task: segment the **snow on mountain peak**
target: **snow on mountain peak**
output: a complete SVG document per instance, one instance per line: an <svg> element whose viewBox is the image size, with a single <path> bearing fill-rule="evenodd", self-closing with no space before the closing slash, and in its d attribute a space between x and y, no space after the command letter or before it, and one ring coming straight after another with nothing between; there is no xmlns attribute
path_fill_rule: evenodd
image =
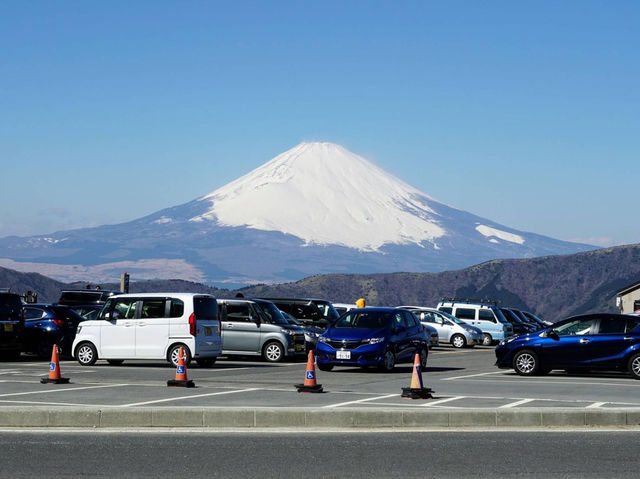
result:
<svg viewBox="0 0 640 479"><path fill-rule="evenodd" d="M201 198L212 203L209 210L190 221L213 220L224 226L244 226L260 230L283 232L301 238L306 244L341 245L365 251L375 251L385 244L402 244L432 242L446 233L438 223L437 216L427 203L432 199L363 158L336 144L323 142L309 142L300 144L276 157L247 174Z"/></svg>

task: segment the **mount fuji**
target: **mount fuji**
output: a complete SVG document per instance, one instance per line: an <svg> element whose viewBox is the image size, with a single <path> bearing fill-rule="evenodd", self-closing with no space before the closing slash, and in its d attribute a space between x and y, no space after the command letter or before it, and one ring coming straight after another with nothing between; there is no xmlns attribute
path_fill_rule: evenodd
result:
<svg viewBox="0 0 640 479"><path fill-rule="evenodd" d="M572 253L595 248L588 245L566 242L535 234L518 231L441 203L381 169L365 159L336 144L314 142L299 144L238 179L200 198L129 222L23 238L11 237L0 239L0 265L22 271L36 271L64 281L81 280L97 282L117 279L124 270L137 279L178 278L220 285L235 286L263 282L284 282L322 273L429 272L456 269L498 258L519 258Z"/></svg>

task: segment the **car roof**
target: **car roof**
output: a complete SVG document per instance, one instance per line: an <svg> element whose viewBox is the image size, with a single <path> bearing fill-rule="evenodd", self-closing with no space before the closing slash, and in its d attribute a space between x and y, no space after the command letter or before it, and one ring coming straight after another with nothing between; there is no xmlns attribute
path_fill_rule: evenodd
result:
<svg viewBox="0 0 640 479"><path fill-rule="evenodd" d="M168 297L185 298L189 298L198 296L207 297L213 297L212 295L204 293L173 292L155 292L153 293L124 293L111 296L109 299L120 298L137 298L144 297L161 298Z"/></svg>

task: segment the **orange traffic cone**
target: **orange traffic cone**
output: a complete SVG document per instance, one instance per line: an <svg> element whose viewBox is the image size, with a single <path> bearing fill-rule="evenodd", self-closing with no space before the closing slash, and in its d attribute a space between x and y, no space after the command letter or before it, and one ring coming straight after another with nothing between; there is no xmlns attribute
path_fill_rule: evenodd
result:
<svg viewBox="0 0 640 479"><path fill-rule="evenodd" d="M306 370L304 383L295 385L299 393L300 392L315 393L319 393L323 392L322 385L317 384L316 381L315 364L314 355L311 349L308 354L308 358Z"/></svg>
<svg viewBox="0 0 640 479"><path fill-rule="evenodd" d="M69 383L69 378L62 378L61 375L58 356L58 349L54 343L51 360L49 367L49 371L48 378L41 378L41 383L46 384L64 384Z"/></svg>
<svg viewBox="0 0 640 479"><path fill-rule="evenodd" d="M432 389L424 387L422 379L420 357L417 352L414 359L414 364L410 388L402 388L402 392L401 397L416 399L432 399Z"/></svg>
<svg viewBox="0 0 640 479"><path fill-rule="evenodd" d="M167 386L172 387L185 387L190 388L195 387L195 383L187 378L187 370L184 359L184 351L183 347L179 347L179 353L178 362L176 370L175 379L167 381Z"/></svg>

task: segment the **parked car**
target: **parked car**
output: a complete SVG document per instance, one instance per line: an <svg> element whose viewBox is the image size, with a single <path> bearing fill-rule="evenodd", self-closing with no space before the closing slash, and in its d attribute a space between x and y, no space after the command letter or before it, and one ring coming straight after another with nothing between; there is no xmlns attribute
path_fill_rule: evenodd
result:
<svg viewBox="0 0 640 479"><path fill-rule="evenodd" d="M351 303L332 303L335 309L340 316L342 315L348 311L357 307L355 304Z"/></svg>
<svg viewBox="0 0 640 479"><path fill-rule="evenodd" d="M569 372L595 370L611 370L628 371L635 379L640 379L640 317L627 315L603 313L575 316L556 323L551 327L525 335L510 338L501 342L495 349L496 365L500 368L512 368L520 375L527 376L547 374L554 369L563 369Z"/></svg>
<svg viewBox="0 0 640 479"><path fill-rule="evenodd" d="M184 348L186 365L190 364L192 357L202 367L211 367L221 353L222 345L217 303L212 295L189 293L140 293L110 296L96 320L83 321L78 326L73 346L73 354L80 364L86 366L94 364L98 359L105 359L111 364L120 364L127 359L163 359L177 367L180 346Z"/></svg>
<svg viewBox="0 0 640 479"><path fill-rule="evenodd" d="M71 306L70 308L77 312L81 316L83 320L91 320L96 319L103 307L103 305L99 304L95 304L91 305L81 305Z"/></svg>
<svg viewBox="0 0 640 479"><path fill-rule="evenodd" d="M98 290L85 289L81 290L63 290L57 304L70 306L87 305L97 304L102 305L112 296L118 294L123 294L119 291L107 290Z"/></svg>
<svg viewBox="0 0 640 479"><path fill-rule="evenodd" d="M429 349L440 345L439 340L439 336L438 332L435 328L428 324L422 322L422 325L426 332L429 339ZM419 320L416 315L416 320L420 321Z"/></svg>
<svg viewBox="0 0 640 479"><path fill-rule="evenodd" d="M305 333L301 327L289 324L280 311L272 302L259 299L219 299L218 304L221 311L221 316L223 349L222 354L227 355L251 355L262 356L265 361L272 362L280 362L286 357L305 356Z"/></svg>
<svg viewBox="0 0 640 479"><path fill-rule="evenodd" d="M329 371L335 366L376 366L386 372L392 371L396 363L413 361L415 354L419 354L421 365L425 368L428 359L429 339L422 325L413 314L406 310L395 308L364 308L350 310L327 329L323 335L319 337L316 352L316 359L319 370Z"/></svg>
<svg viewBox="0 0 640 479"><path fill-rule="evenodd" d="M553 324L552 322L543 320L534 314L528 311L521 311L524 316L528 318L530 322L538 324L539 328L545 328L552 325Z"/></svg>
<svg viewBox="0 0 640 479"><path fill-rule="evenodd" d="M447 342L456 348L474 347L475 345L483 343L484 337L481 329L470 325L459 319L445 312L432 308L413 306L400 306L403 308L407 308L413 311L417 315L421 322L435 328L439 336L439 342Z"/></svg>
<svg viewBox="0 0 640 479"><path fill-rule="evenodd" d="M296 298L260 298L272 302L281 310L288 313L306 325L318 327L325 329L331 324L337 320L340 315L337 312L331 302L322 299Z"/></svg>
<svg viewBox="0 0 640 479"><path fill-rule="evenodd" d="M57 345L61 350L63 355L70 356L73 342L78 324L83 321L82 317L75 311L66 306L55 304L26 304L24 308L25 314L25 330L23 351L36 354L40 359L47 359L51 357L53 345Z"/></svg>
<svg viewBox="0 0 640 479"><path fill-rule="evenodd" d="M454 298L438 302L437 309L448 313L460 319L465 322L481 329L484 336L483 345L490 345L495 344L500 341L513 335L513 327L507 320L497 306L495 302L486 302L471 300L462 300Z"/></svg>
<svg viewBox="0 0 640 479"><path fill-rule="evenodd" d="M0 292L0 356L12 359L18 359L23 348L24 320L24 313L23 304L19 295L7 292Z"/></svg>
<svg viewBox="0 0 640 479"><path fill-rule="evenodd" d="M324 333L324 330L320 328L312 326L308 326L298 320L289 314L283 311L280 311L289 324L297 326L302 328L305 338L305 351L315 350L315 348L317 343L318 337Z"/></svg>
<svg viewBox="0 0 640 479"><path fill-rule="evenodd" d="M537 322L533 321L526 316L522 310L517 309L513 308L509 308L525 325L529 325L529 327L531 327L533 331L540 329L541 329L538 324Z"/></svg>
<svg viewBox="0 0 640 479"><path fill-rule="evenodd" d="M514 311L508 308L500 308L500 310L504 316L512 325L514 334L517 335L524 334L535 331L537 327L524 322Z"/></svg>

